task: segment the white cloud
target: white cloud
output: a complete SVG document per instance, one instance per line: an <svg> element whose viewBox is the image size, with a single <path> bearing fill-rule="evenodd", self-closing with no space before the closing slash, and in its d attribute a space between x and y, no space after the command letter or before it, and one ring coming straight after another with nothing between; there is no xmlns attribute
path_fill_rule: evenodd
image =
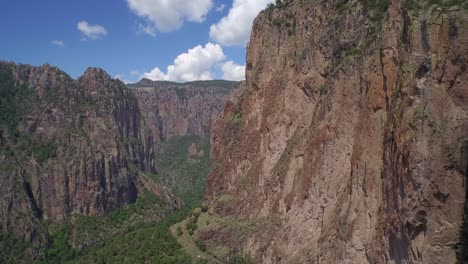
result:
<svg viewBox="0 0 468 264"><path fill-rule="evenodd" d="M133 83L134 81L129 80L125 78L123 74L116 74L114 78L114 79L118 79L125 83L126 84Z"/></svg>
<svg viewBox="0 0 468 264"><path fill-rule="evenodd" d="M225 4L220 4L222 5L219 5L216 9L217 12L221 12L224 11L224 10L226 6Z"/></svg>
<svg viewBox="0 0 468 264"><path fill-rule="evenodd" d="M59 47L64 47L65 45L63 40L53 40L52 39L51 44L56 46Z"/></svg>
<svg viewBox="0 0 468 264"><path fill-rule="evenodd" d="M214 40L225 46L242 45L248 41L250 34L252 25L255 18L261 10L265 8L267 4L273 2L273 0L234 0L233 5L229 11L228 15L222 18L217 24L213 24L210 28L210 37Z"/></svg>
<svg viewBox="0 0 468 264"><path fill-rule="evenodd" d="M155 28L162 32L169 32L180 28L183 24L185 20L192 22L202 23L205 20L206 16L213 6L213 0L133 0L126 0L127 3L130 10L138 16L143 18ZM154 31L148 31L151 33Z"/></svg>
<svg viewBox="0 0 468 264"><path fill-rule="evenodd" d="M140 23L139 22L138 27L137 34L146 34L151 36L154 37L156 36L156 28L152 25L150 24L144 25Z"/></svg>
<svg viewBox="0 0 468 264"><path fill-rule="evenodd" d="M147 72L142 75L141 78L147 78L153 80L161 80L181 82L185 82L197 80L211 80L215 78L215 75L212 70L214 66L223 61L226 57L220 45L211 43L207 43L204 47L200 45L188 50L187 53L180 54L174 61L174 64L167 67L167 72L165 73L156 67L151 72Z"/></svg>
<svg viewBox="0 0 468 264"><path fill-rule="evenodd" d="M91 25L86 21L81 21L77 23L77 28L83 35L85 40L86 39L97 39L101 37L106 36L108 33L106 29L102 26L98 25Z"/></svg>
<svg viewBox="0 0 468 264"><path fill-rule="evenodd" d="M140 74L140 72L138 70L134 69L130 71L130 75L135 76Z"/></svg>
<svg viewBox="0 0 468 264"><path fill-rule="evenodd" d="M227 61L229 62L224 63L221 67L223 74L223 79L226 80L238 81L245 80L245 64L244 66L236 64L232 61Z"/></svg>

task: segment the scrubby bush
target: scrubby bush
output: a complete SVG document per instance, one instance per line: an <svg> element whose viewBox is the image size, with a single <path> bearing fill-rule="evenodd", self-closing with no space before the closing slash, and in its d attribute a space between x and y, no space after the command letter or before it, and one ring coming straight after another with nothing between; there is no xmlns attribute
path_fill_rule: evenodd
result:
<svg viewBox="0 0 468 264"><path fill-rule="evenodd" d="M178 225L177 230L177 236L181 236L183 233L183 231L180 225L179 227Z"/></svg>
<svg viewBox="0 0 468 264"><path fill-rule="evenodd" d="M192 221L188 221L186 224L186 229L188 230L189 234L191 233L192 235L194 231L198 228L197 224Z"/></svg>
<svg viewBox="0 0 468 264"><path fill-rule="evenodd" d="M201 250L201 251L206 252L207 248L206 243L202 240L199 239L195 241L196 246Z"/></svg>
<svg viewBox="0 0 468 264"><path fill-rule="evenodd" d="M250 257L242 255L243 254L237 254L233 256L232 256L229 261L229 264L248 264L252 263L252 260L251 262Z"/></svg>
<svg viewBox="0 0 468 264"><path fill-rule="evenodd" d="M232 123L237 123L241 121L242 119L242 113L238 112L233 112L235 113L232 113L230 121Z"/></svg>
<svg viewBox="0 0 468 264"><path fill-rule="evenodd" d="M276 5L272 3L270 3L268 4L267 5L265 10L267 11L271 11L274 10L275 6Z"/></svg>

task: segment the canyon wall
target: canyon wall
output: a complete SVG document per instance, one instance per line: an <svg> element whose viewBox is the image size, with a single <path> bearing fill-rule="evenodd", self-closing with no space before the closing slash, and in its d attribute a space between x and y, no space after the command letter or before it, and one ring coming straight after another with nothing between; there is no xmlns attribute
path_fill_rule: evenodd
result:
<svg viewBox="0 0 468 264"><path fill-rule="evenodd" d="M46 232L41 224L45 219L60 223L74 215L83 215L88 216L103 215L115 208L120 208L135 201L142 193L149 191L155 194L164 201L169 210L180 207L180 202L165 186L153 182L145 174L156 172L154 140L151 131L144 123L136 98L122 82L113 79L100 69L90 68L77 80L73 80L65 73L56 68L46 65L38 67L1 62L0 67L0 122L0 230L5 233L13 233L31 242L42 244L46 239Z"/></svg>
<svg viewBox="0 0 468 264"><path fill-rule="evenodd" d="M248 47L246 88L226 104L223 117L216 123L212 138L212 158L213 168L208 177L207 198L211 213L230 220L199 235L209 244L229 248L232 254L242 253L251 257L254 263L455 263L464 211L468 157L468 13L464 1L453 1L452 5L441 1L366 1L290 0L264 11L256 18Z"/></svg>
<svg viewBox="0 0 468 264"><path fill-rule="evenodd" d="M132 92L138 100L138 103L146 123L152 132L152 136L157 143L161 143L174 136L196 135L202 137L209 137L211 133L212 124L214 120L222 110L226 101L228 94L234 87L238 86L238 82L222 81L201 81L185 83L179 83L156 81L151 81L146 78L137 83L130 85Z"/></svg>

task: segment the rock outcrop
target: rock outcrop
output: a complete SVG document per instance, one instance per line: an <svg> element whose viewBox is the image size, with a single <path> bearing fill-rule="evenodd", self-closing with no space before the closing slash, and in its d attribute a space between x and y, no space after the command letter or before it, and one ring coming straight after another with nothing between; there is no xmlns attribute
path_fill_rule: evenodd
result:
<svg viewBox="0 0 468 264"><path fill-rule="evenodd" d="M73 80L65 73L56 68L46 65L39 67L0 62L0 113L0 231L15 234L35 243L44 243L46 233L39 224L44 220L62 222L72 215L103 215L113 209L122 207L135 201L139 195L147 190L154 193L167 203L168 208L177 208L180 203L165 186L155 183L144 175L155 171L155 149L151 131L145 125L135 97L123 83L113 79L100 69L90 68L77 80Z"/></svg>
<svg viewBox="0 0 468 264"><path fill-rule="evenodd" d="M179 83L156 81L151 81L146 78L137 83L130 85L132 92L138 100L138 103L146 123L151 130L156 143L161 143L174 136L196 135L203 137L210 137L211 131L213 120L221 113L230 91L239 84L238 82L222 81L201 81L185 83Z"/></svg>
<svg viewBox="0 0 468 264"><path fill-rule="evenodd" d="M223 226L201 236L210 245L228 246L233 253L240 252L250 255L255 263L455 263L466 196L468 128L468 16L465 3L449 6L444 2L427 4L423 1L321 1L291 0L262 12L255 21L247 54L247 82L242 94L227 103L223 118L217 122L212 139L212 159L214 166L208 178L207 197L212 212L244 224Z"/></svg>

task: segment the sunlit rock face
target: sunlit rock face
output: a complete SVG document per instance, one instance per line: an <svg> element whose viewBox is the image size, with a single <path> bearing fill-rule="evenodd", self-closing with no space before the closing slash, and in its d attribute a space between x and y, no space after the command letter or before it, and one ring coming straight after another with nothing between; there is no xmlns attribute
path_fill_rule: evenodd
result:
<svg viewBox="0 0 468 264"><path fill-rule="evenodd" d="M252 257L255 263L455 263L466 194L468 119L468 18L466 9L455 7L412 7L398 0L384 1L317 1L291 0L279 7L262 12L255 21L248 49L246 87L226 103L223 117L216 123L212 138L212 158L214 166L209 176L206 196L214 212L224 217L233 217L244 226L243 231L226 225L206 234L205 238L211 243L229 247L233 253L242 251Z"/></svg>

